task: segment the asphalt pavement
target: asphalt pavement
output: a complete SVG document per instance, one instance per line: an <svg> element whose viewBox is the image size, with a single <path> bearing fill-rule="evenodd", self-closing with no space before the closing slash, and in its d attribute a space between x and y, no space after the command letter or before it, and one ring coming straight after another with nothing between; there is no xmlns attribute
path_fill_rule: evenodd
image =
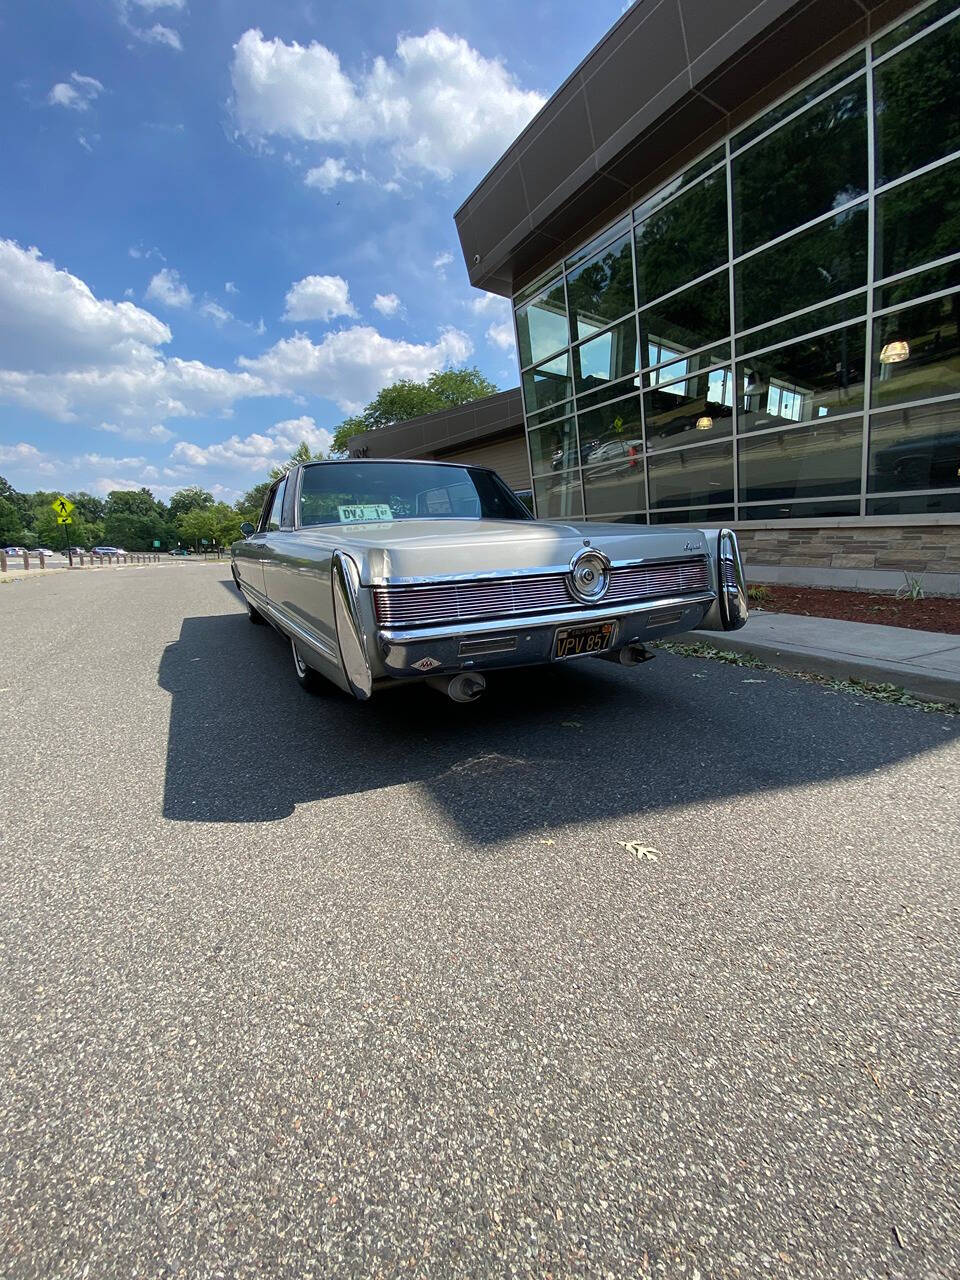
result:
<svg viewBox="0 0 960 1280"><path fill-rule="evenodd" d="M285 642L267 627L251 627L224 564L179 562L0 584L0 1276L19 1278L536 1277L956 1277L960 1272L960 718L840 693L789 676L666 653L634 670L592 660L492 679L486 700L461 707L422 687L381 694L367 704L300 691Z"/></svg>

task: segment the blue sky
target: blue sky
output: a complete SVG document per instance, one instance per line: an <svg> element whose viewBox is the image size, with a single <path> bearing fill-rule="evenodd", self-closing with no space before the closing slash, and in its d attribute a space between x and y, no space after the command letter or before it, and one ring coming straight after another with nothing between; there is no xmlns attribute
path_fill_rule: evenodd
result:
<svg viewBox="0 0 960 1280"><path fill-rule="evenodd" d="M476 364L500 387L516 385L517 373L507 304L469 288L452 213L544 100L618 17L623 4L410 2L327 5L306 0L35 0L0 14L0 108L4 130L0 192L0 470L17 488L108 489L147 485L161 497L195 482L232 501L303 438L323 448L337 424L389 382L453 364Z"/></svg>

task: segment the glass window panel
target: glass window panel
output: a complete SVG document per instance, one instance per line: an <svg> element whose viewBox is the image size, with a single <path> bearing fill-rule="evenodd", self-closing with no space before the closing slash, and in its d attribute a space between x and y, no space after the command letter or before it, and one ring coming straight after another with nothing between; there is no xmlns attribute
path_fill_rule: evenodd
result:
<svg viewBox="0 0 960 1280"><path fill-rule="evenodd" d="M572 417L548 426L543 426L529 432L529 441L532 471L535 476L553 471L567 470L578 465L576 430L575 421Z"/></svg>
<svg viewBox="0 0 960 1280"><path fill-rule="evenodd" d="M565 260L565 267L569 271L586 259L598 254L613 240L628 232L631 224L631 217L628 215L619 222L606 230L583 246Z"/></svg>
<svg viewBox="0 0 960 1280"><path fill-rule="evenodd" d="M648 217L636 227L637 281L640 306L680 286L728 261L725 172L721 171L702 181Z"/></svg>
<svg viewBox="0 0 960 1280"><path fill-rule="evenodd" d="M516 314L520 365L525 367L542 359L568 344L565 301L563 284L560 280L539 296L519 309Z"/></svg>
<svg viewBox="0 0 960 1280"><path fill-rule="evenodd" d="M876 256L875 279L893 275L960 251L960 160L899 186L878 197L876 203Z"/></svg>
<svg viewBox="0 0 960 1280"><path fill-rule="evenodd" d="M569 274L567 286L571 337L574 341L585 338L605 327L609 322L635 310L631 237L629 232Z"/></svg>
<svg viewBox="0 0 960 1280"><path fill-rule="evenodd" d="M874 294L874 303L877 311L935 292L960 286L960 257L952 262L877 288Z"/></svg>
<svg viewBox="0 0 960 1280"><path fill-rule="evenodd" d="M891 404L949 394L960 391L960 292L885 315L875 320L873 345L872 406Z"/></svg>
<svg viewBox="0 0 960 1280"><path fill-rule="evenodd" d="M874 42L873 53L875 58L889 51L948 14L956 7L956 0L937 0L937 2L912 16L893 30Z"/></svg>
<svg viewBox="0 0 960 1280"><path fill-rule="evenodd" d="M876 492L917 489L960 488L960 400L932 405L922 405L871 416L868 490Z"/></svg>
<svg viewBox="0 0 960 1280"><path fill-rule="evenodd" d="M651 508L682 506L725 506L733 503L733 445L727 442L707 447L689 448L648 456L648 470Z"/></svg>
<svg viewBox="0 0 960 1280"><path fill-rule="evenodd" d="M666 347L655 347L651 345L648 349L648 356L664 359L665 363L644 373L643 382L644 387L653 387L673 382L678 379L689 378L698 372L719 364L730 363L730 345L726 345L693 355L686 355Z"/></svg>
<svg viewBox="0 0 960 1280"><path fill-rule="evenodd" d="M867 501L867 515L884 515L940 513L953 513L960 512L960 492L949 493L945 492L936 494L880 498Z"/></svg>
<svg viewBox="0 0 960 1280"><path fill-rule="evenodd" d="M830 500L815 502L792 502L740 507L741 519L759 521L764 520L843 517L859 515L859 498L850 500Z"/></svg>
<svg viewBox="0 0 960 1280"><path fill-rule="evenodd" d="M267 522L265 527L267 531L280 530L282 521L281 518L282 508L286 485L286 478L279 485L274 496Z"/></svg>
<svg viewBox="0 0 960 1280"><path fill-rule="evenodd" d="M627 443L617 441L606 447L613 449L620 447L619 455L612 453L594 465L584 469L583 478L586 513L590 516L606 513L646 509L646 495L643 456L640 448L631 453Z"/></svg>
<svg viewBox="0 0 960 1280"><path fill-rule="evenodd" d="M840 82L864 65L864 53L860 52L809 84L731 137L731 149L736 152L754 138L767 131Z"/></svg>
<svg viewBox="0 0 960 1280"><path fill-rule="evenodd" d="M582 518L583 510L579 471L572 471L535 479L533 480L538 516L542 519L569 518Z"/></svg>
<svg viewBox="0 0 960 1280"><path fill-rule="evenodd" d="M960 23L959 19L939 29L931 38L919 41L876 68L874 74L874 102L876 125L876 181L878 185L919 168L960 148Z"/></svg>
<svg viewBox="0 0 960 1280"><path fill-rule="evenodd" d="M572 396L572 381L570 375L570 356L566 353L555 359L523 373L523 387L524 399L528 412L541 410Z"/></svg>
<svg viewBox="0 0 960 1280"><path fill-rule="evenodd" d="M639 376L630 376L620 382L605 384L598 390L588 393L578 393L577 405L578 411L592 408L609 400L625 396L640 386L640 380Z"/></svg>
<svg viewBox="0 0 960 1280"><path fill-rule="evenodd" d="M645 198L633 211L635 221L640 222L683 189L692 185L697 179L724 160L724 147L720 146L685 171Z"/></svg>
<svg viewBox="0 0 960 1280"><path fill-rule="evenodd" d="M640 396L636 395L585 413L578 413L581 460L584 466L609 461L616 461L625 456L632 457L643 453Z"/></svg>
<svg viewBox="0 0 960 1280"><path fill-rule="evenodd" d="M801 115L732 160L735 254L743 253L864 194L867 189L866 84L862 77Z"/></svg>
<svg viewBox="0 0 960 1280"><path fill-rule="evenodd" d="M757 350L779 344L815 331L836 325L847 319L852 319L865 314L867 296L864 292L828 306L812 310L790 319L758 330L735 341L737 356L743 356Z"/></svg>
<svg viewBox="0 0 960 1280"><path fill-rule="evenodd" d="M604 522L611 523L628 523L645 524L649 522L645 511L631 512L633 513L605 514L603 517Z"/></svg>
<svg viewBox="0 0 960 1280"><path fill-rule="evenodd" d="M744 438L739 441L740 497L743 502L809 497L859 492L862 455L862 418L816 423L785 431Z"/></svg>
<svg viewBox="0 0 960 1280"><path fill-rule="evenodd" d="M556 402L538 413L527 413L527 425L530 429L564 416L573 412L573 400Z"/></svg>
<svg viewBox="0 0 960 1280"><path fill-rule="evenodd" d="M738 430L745 432L854 412L863 406L866 325L853 325L838 331L807 339L753 358L737 367L739 402Z"/></svg>
<svg viewBox="0 0 960 1280"><path fill-rule="evenodd" d="M701 508L651 513L650 519L652 523L663 524L690 525L714 525L721 522L731 521L735 518L733 506L724 508Z"/></svg>
<svg viewBox="0 0 960 1280"><path fill-rule="evenodd" d="M698 348L728 336L730 331L729 282L727 270L716 276L679 293L642 312L640 316L641 347L644 366L661 363L660 347L665 347L680 353Z"/></svg>
<svg viewBox="0 0 960 1280"><path fill-rule="evenodd" d="M573 354L573 364L576 392L578 396L585 392L595 391L639 369L638 358L636 322L632 315L628 320L574 349Z"/></svg>
<svg viewBox="0 0 960 1280"><path fill-rule="evenodd" d="M696 373L680 381L645 392L645 416L647 445L649 449L673 447L688 440L696 443L732 433L733 382L731 371L728 367L705 373Z"/></svg>
<svg viewBox="0 0 960 1280"><path fill-rule="evenodd" d="M867 215L866 204L846 211L738 264L735 270L737 324L739 329L754 327L785 313L812 305L866 284L867 250Z"/></svg>
<svg viewBox="0 0 960 1280"><path fill-rule="evenodd" d="M543 291L560 270L561 266L557 265L542 273L535 279L517 291L513 298L513 306L518 309L522 304Z"/></svg>

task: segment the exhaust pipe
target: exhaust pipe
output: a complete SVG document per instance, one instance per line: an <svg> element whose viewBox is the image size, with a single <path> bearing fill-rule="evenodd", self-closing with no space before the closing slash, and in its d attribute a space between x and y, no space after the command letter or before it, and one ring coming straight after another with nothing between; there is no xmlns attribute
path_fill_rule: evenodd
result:
<svg viewBox="0 0 960 1280"><path fill-rule="evenodd" d="M431 687L446 695L456 703L467 703L476 701L487 686L485 678L480 672L463 672L452 676L431 676L426 679L426 683Z"/></svg>
<svg viewBox="0 0 960 1280"><path fill-rule="evenodd" d="M631 667L652 660L656 655L641 644L633 643L621 647L617 655L618 660L621 665Z"/></svg>

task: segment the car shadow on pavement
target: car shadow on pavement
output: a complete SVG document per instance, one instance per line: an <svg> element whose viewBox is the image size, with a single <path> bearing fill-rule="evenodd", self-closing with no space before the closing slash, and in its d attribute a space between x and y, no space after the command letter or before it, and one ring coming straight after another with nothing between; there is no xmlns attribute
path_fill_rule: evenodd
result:
<svg viewBox="0 0 960 1280"><path fill-rule="evenodd" d="M648 811L863 774L941 745L960 734L960 721L865 700L854 710L851 699L788 676L662 653L655 661L629 670L598 659L494 674L479 702L461 706L421 684L384 691L362 704L333 688L319 697L305 693L295 681L288 642L268 626L251 627L244 612L184 619L179 640L165 649L157 679L172 696L164 797L164 817L188 822L259 822L283 819L300 803L412 783L425 787L433 801L470 839L483 845L561 824L638 815Z"/></svg>

